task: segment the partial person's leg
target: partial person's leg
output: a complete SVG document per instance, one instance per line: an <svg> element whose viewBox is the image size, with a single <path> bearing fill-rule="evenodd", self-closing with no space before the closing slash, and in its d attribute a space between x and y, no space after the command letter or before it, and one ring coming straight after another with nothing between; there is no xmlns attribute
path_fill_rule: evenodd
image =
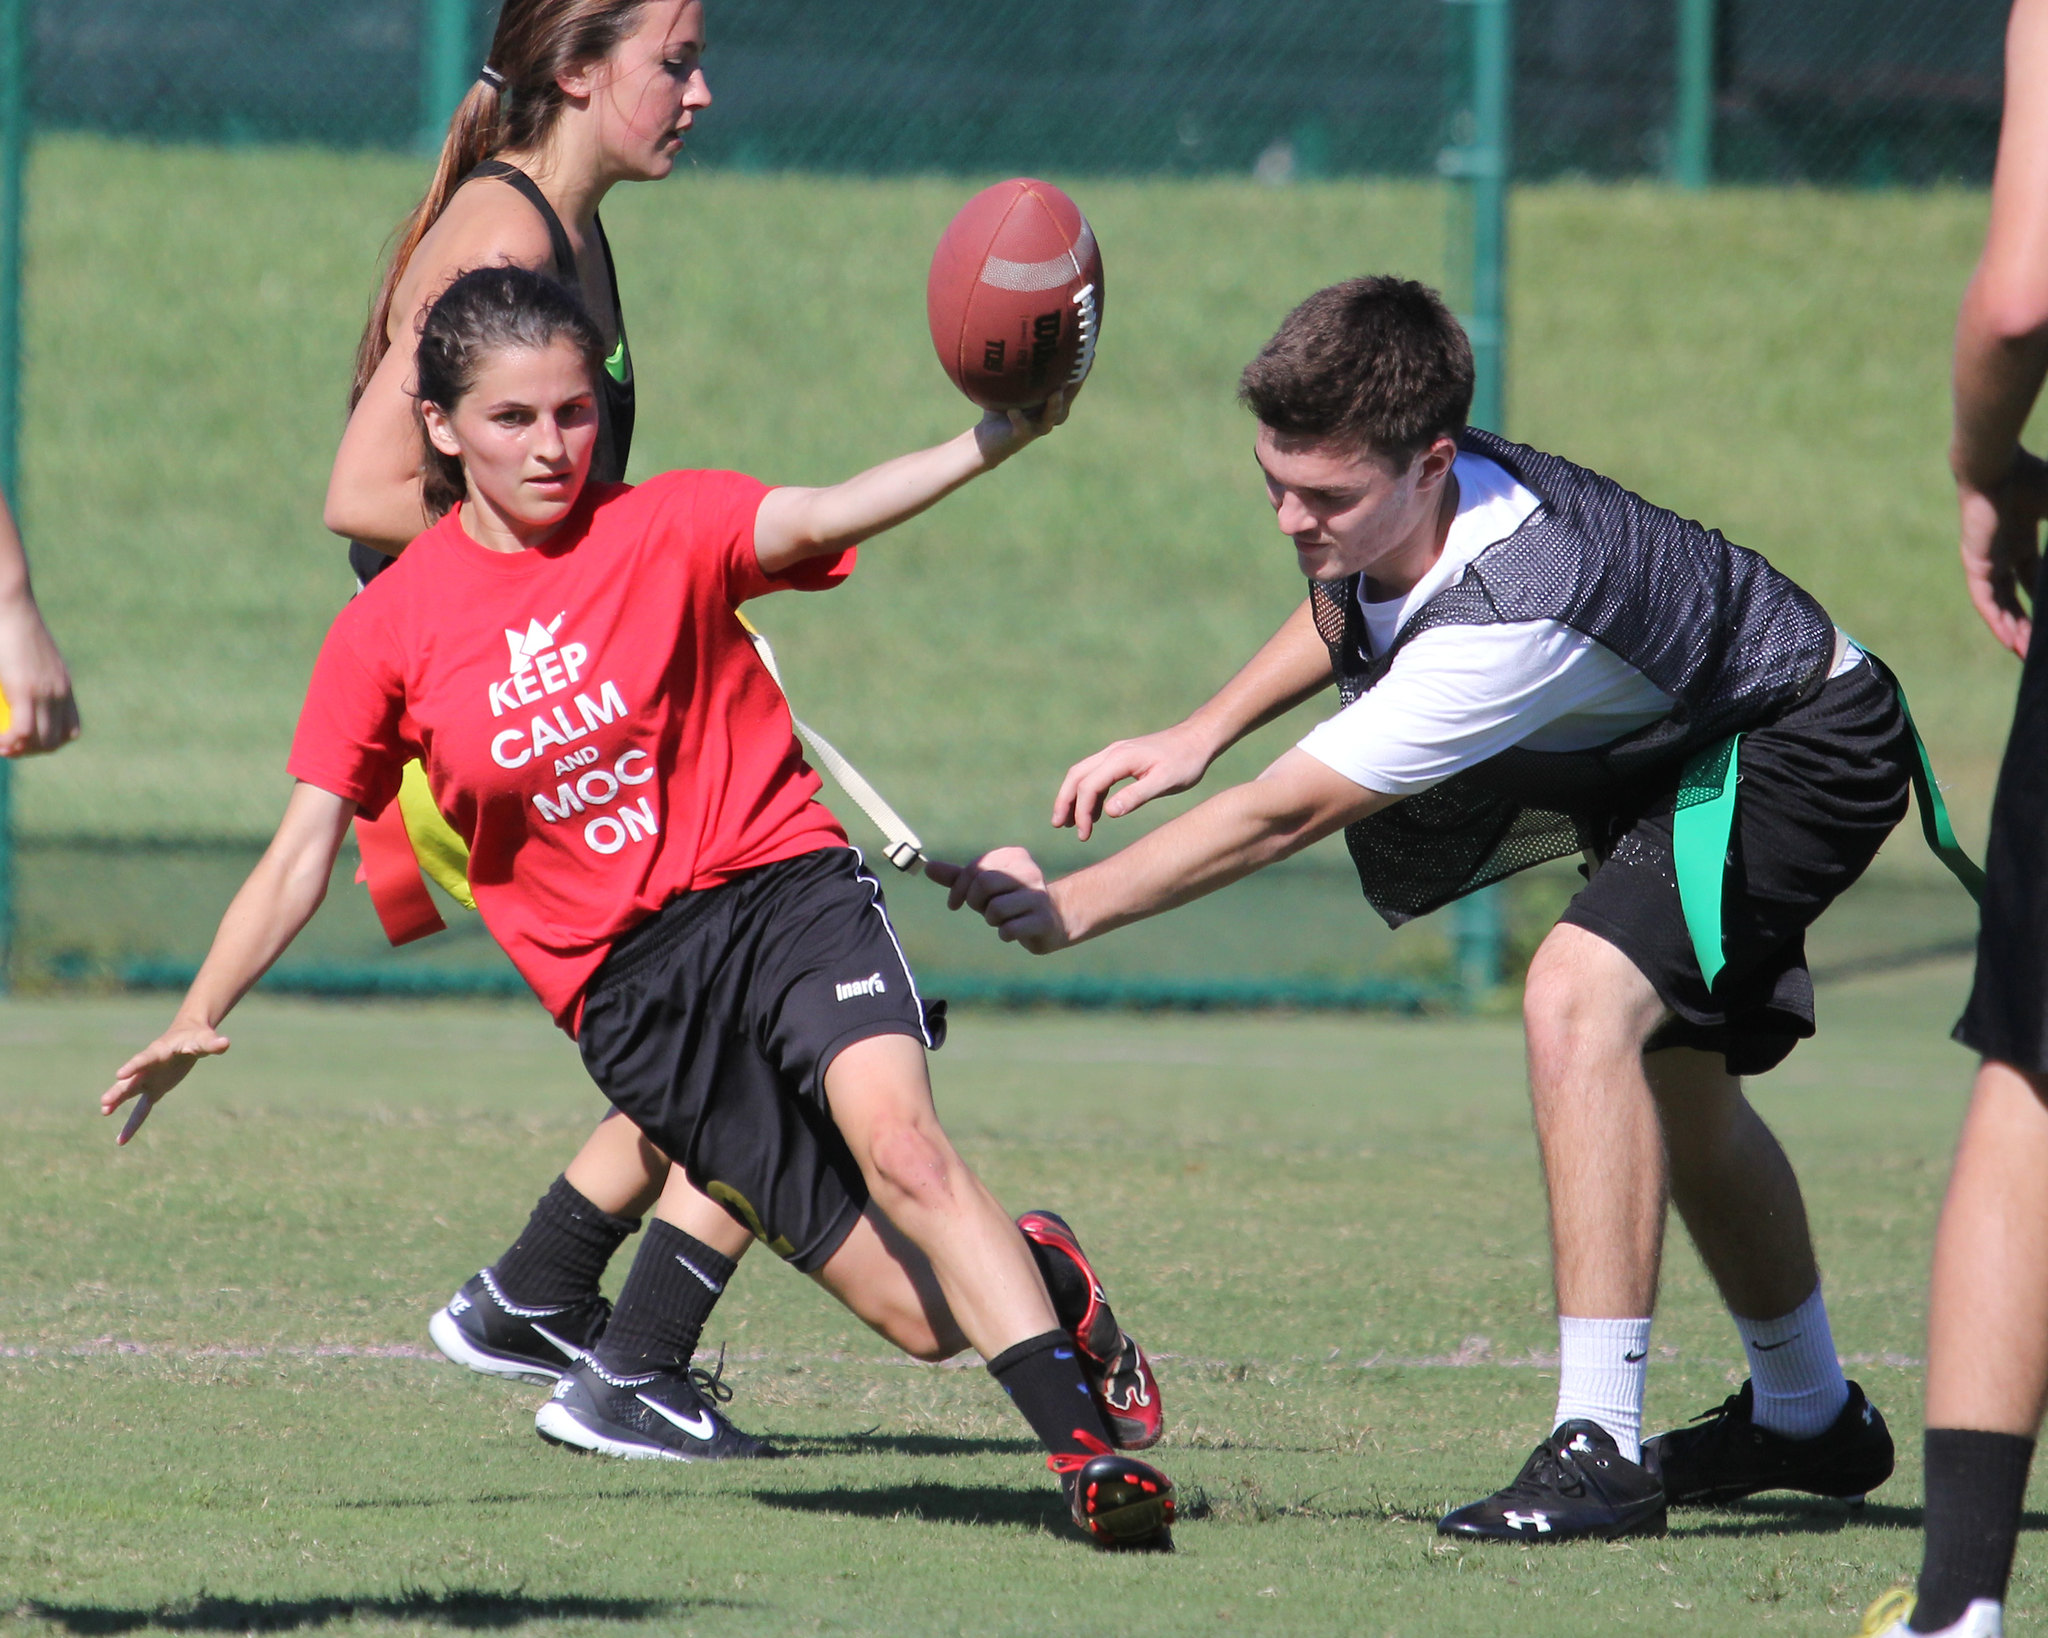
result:
<svg viewBox="0 0 2048 1638"><path fill-rule="evenodd" d="M539 1201L517 1239L499 1258L465 1283L453 1300L430 1319L429 1334L443 1353L479 1372L527 1381L552 1382L616 1323L598 1287L610 1260L650 1206L660 1200L660 1215L735 1261L749 1238L717 1205L699 1194L632 1122L614 1113L602 1120L565 1171ZM621 1293L621 1307L645 1309L631 1275ZM682 1321L692 1346L708 1309Z"/></svg>
<svg viewBox="0 0 2048 1638"><path fill-rule="evenodd" d="M1911 1631L1932 1633L1954 1624L1979 1599L2002 1605L2021 1519L2028 1471L2048 1392L2048 1116L2048 1079L1988 1059L1980 1067L1938 1228L1930 1303L1926 1454L1926 1543Z"/></svg>
<svg viewBox="0 0 2048 1638"><path fill-rule="evenodd" d="M834 1255L812 1277L856 1316L899 1349L921 1360L933 1362L953 1357L969 1346L926 1256L871 1203Z"/></svg>
<svg viewBox="0 0 2048 1638"><path fill-rule="evenodd" d="M753 1237L750 1232L694 1186L681 1167L671 1167L608 1325L593 1351L606 1369L621 1377L686 1370L697 1349L702 1330Z"/></svg>

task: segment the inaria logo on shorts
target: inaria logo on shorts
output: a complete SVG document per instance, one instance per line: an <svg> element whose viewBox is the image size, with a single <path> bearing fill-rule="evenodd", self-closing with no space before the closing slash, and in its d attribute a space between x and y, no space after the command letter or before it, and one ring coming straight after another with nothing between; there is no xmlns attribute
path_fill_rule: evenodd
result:
<svg viewBox="0 0 2048 1638"><path fill-rule="evenodd" d="M836 1000L842 1002L856 998L886 994L886 984L881 974L877 972L866 978L838 984L835 990Z"/></svg>

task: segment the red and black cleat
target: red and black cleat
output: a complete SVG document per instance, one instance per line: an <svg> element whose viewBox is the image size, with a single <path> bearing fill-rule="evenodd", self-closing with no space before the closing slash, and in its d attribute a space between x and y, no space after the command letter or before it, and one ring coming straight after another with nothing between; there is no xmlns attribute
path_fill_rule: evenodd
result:
<svg viewBox="0 0 2048 1638"><path fill-rule="evenodd" d="M1071 1228L1056 1213L1030 1210L1017 1219L1048 1288L1057 1320L1075 1341L1090 1390L1109 1427L1117 1448L1143 1450L1157 1443L1164 1430L1159 1385L1140 1347L1120 1328L1095 1273Z"/></svg>
<svg viewBox="0 0 2048 1638"><path fill-rule="evenodd" d="M1176 1502L1173 1481L1151 1465L1106 1449L1099 1441L1081 1432L1084 1453L1050 1455L1046 1465L1060 1476L1074 1522L1101 1547L1116 1550L1171 1551Z"/></svg>

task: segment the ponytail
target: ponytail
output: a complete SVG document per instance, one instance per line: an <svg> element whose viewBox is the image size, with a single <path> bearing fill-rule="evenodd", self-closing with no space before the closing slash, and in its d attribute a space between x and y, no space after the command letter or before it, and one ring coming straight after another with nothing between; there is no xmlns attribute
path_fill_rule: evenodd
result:
<svg viewBox="0 0 2048 1638"><path fill-rule="evenodd" d="M476 166L501 150L528 151L547 139L564 105L557 77L605 57L636 27L645 0L503 0L484 76L472 85L453 115L428 191L396 232L394 249L359 343L349 403L352 411L390 347L389 330L393 298L417 247L438 220L461 183Z"/></svg>

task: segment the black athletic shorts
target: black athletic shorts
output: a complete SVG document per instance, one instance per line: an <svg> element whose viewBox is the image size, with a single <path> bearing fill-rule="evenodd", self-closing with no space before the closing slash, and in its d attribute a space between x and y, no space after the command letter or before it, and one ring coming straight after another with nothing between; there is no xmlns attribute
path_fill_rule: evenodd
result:
<svg viewBox="0 0 2048 1638"><path fill-rule="evenodd" d="M1710 992L1703 978L1678 896L1669 811L1640 818L1625 829L1560 919L1616 945L1645 976L1674 1015L1650 1037L1646 1051L1682 1046L1721 1053L1731 1075L1760 1074L1778 1065L1815 1027L1814 996L1803 935L1824 909L1859 877L1907 810L1914 745L1893 683L1866 658L1778 720L1745 733L1739 749L1739 781L1723 901L1724 967Z"/></svg>
<svg viewBox="0 0 2048 1638"><path fill-rule="evenodd" d="M678 896L616 944L588 990L578 1037L584 1064L605 1095L706 1193L780 1255L807 1273L822 1267L849 1234L869 1198L863 1177L825 1104L824 1072L843 1048L874 1035L906 1034L935 1049L943 1039L943 1003L923 1004L887 916L879 882L852 848L832 848L760 868L719 886Z"/></svg>
<svg viewBox="0 0 2048 1638"><path fill-rule="evenodd" d="M1994 795L1973 989L1953 1038L1984 1056L2032 1073L2048 1073L2048 638L2031 644L2023 668L2013 721ZM2034 588L2035 610L2048 590L2048 560Z"/></svg>

